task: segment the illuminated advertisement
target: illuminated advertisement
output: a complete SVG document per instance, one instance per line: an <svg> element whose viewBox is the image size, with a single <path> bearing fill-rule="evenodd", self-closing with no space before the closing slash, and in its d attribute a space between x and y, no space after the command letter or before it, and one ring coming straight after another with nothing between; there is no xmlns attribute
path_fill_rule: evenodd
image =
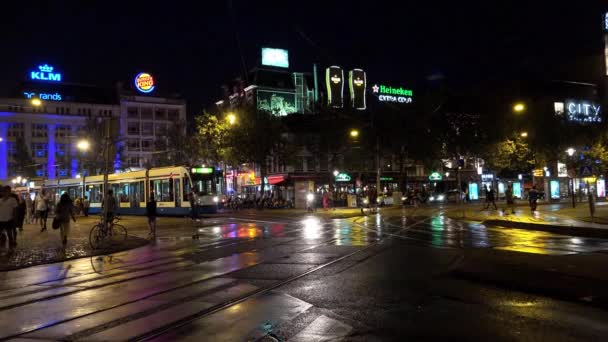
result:
<svg viewBox="0 0 608 342"><path fill-rule="evenodd" d="M606 12L604 16L604 31L608 33L608 12Z"/></svg>
<svg viewBox="0 0 608 342"><path fill-rule="evenodd" d="M478 200L479 198L478 184L476 183L469 183L468 187L469 193L469 199L472 200Z"/></svg>
<svg viewBox="0 0 608 342"><path fill-rule="evenodd" d="M347 182L351 181L351 177L349 174L345 173L340 173L335 176L335 181L338 182Z"/></svg>
<svg viewBox="0 0 608 342"><path fill-rule="evenodd" d="M551 199L560 199L560 194L559 181L555 180L551 180L550 183L550 193Z"/></svg>
<svg viewBox="0 0 608 342"><path fill-rule="evenodd" d="M288 68L289 66L288 51L284 49L268 48L262 48L262 65L271 66L275 67Z"/></svg>
<svg viewBox="0 0 608 342"><path fill-rule="evenodd" d="M603 179L598 179L597 182L597 196L602 198L605 197L606 197L606 187L605 180Z"/></svg>
<svg viewBox="0 0 608 342"><path fill-rule="evenodd" d="M269 91L257 89L257 109L259 110L268 112L276 116L285 116L297 112L294 92Z"/></svg>
<svg viewBox="0 0 608 342"><path fill-rule="evenodd" d="M521 183L519 182L514 182L512 185L513 195L516 198L522 199L522 192Z"/></svg>
<svg viewBox="0 0 608 342"><path fill-rule="evenodd" d="M62 101L63 99L61 94L57 93L45 93L27 92L23 92L25 98L28 99L39 98L40 100L55 101Z"/></svg>
<svg viewBox="0 0 608 342"><path fill-rule="evenodd" d="M332 66L326 69L326 80L328 105L332 107L339 108L343 106L344 77L344 72L340 67L336 66Z"/></svg>
<svg viewBox="0 0 608 342"><path fill-rule="evenodd" d="M598 122L602 122L601 113L601 105L588 101L578 100L566 100L565 103L561 102L555 102L554 105L555 115L564 116L570 121L585 123Z"/></svg>
<svg viewBox="0 0 608 342"><path fill-rule="evenodd" d="M349 80L350 96L353 109L366 110L366 73L361 69L354 69L349 72Z"/></svg>
<svg viewBox="0 0 608 342"><path fill-rule="evenodd" d="M38 66L37 70L30 71L30 79L36 81L40 81L61 82L62 80L62 73L53 72L55 67L46 64Z"/></svg>
<svg viewBox="0 0 608 342"><path fill-rule="evenodd" d="M375 84L372 88L372 92L378 97L379 102L392 102L404 104L413 103L413 92L411 89L407 89L400 87L396 88L396 87L387 86L382 84Z"/></svg>
<svg viewBox="0 0 608 342"><path fill-rule="evenodd" d="M152 92L155 88L155 83L153 77L148 73L143 72L138 74L137 74L134 80L134 83L137 90L143 93L148 93Z"/></svg>

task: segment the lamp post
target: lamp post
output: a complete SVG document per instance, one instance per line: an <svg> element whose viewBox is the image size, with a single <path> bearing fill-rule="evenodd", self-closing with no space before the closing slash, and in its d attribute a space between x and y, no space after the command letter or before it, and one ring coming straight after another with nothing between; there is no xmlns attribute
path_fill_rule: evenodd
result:
<svg viewBox="0 0 608 342"><path fill-rule="evenodd" d="M576 174L576 170L574 166L574 163L572 163L573 169L573 177L570 177L571 195L572 203L572 207L574 208L576 207L575 196L575 192L574 185ZM571 160L574 155L576 151L574 148L571 147L566 150L566 152L570 158Z"/></svg>

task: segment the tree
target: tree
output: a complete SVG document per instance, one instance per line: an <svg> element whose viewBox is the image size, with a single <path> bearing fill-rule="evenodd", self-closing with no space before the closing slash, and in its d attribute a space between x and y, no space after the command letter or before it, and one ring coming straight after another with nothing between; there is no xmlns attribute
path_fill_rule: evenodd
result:
<svg viewBox="0 0 608 342"><path fill-rule="evenodd" d="M509 177L513 178L520 173L527 173L535 166L536 162L535 154L530 148L527 142L521 136L514 139L508 139L489 145L484 154L484 160L487 166L497 172L498 176L503 177Z"/></svg>

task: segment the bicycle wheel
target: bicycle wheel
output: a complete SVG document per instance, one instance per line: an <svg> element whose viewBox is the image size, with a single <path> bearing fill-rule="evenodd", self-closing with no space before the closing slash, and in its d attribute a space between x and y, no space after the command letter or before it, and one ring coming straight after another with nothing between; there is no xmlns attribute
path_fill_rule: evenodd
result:
<svg viewBox="0 0 608 342"><path fill-rule="evenodd" d="M91 228L89 236L89 241L92 249L97 249L101 246L105 239L105 236L102 225L98 224L96 224Z"/></svg>
<svg viewBox="0 0 608 342"><path fill-rule="evenodd" d="M127 229L123 226L119 224L113 224L112 226L112 230L111 234L110 239L112 243L121 243L125 241L127 237Z"/></svg>

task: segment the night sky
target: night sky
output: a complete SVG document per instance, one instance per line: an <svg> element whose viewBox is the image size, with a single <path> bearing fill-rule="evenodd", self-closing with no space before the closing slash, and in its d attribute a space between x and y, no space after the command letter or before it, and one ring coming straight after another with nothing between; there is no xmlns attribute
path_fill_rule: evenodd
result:
<svg viewBox="0 0 608 342"><path fill-rule="evenodd" d="M247 69L253 67L260 61L260 48L264 46L289 48L291 69L295 71L312 71L312 63L317 62L322 67L334 64L347 68L360 67L366 70L370 80L405 86L423 81L427 76L440 74L454 83L464 83L491 78L526 77L531 74L555 79L555 70L574 72L572 65L583 66L574 73L579 80L593 80L602 70L595 71L602 50L601 15L608 7L606 1L577 1L560 4L555 1L495 1L484 1L481 5L463 1L450 1L443 6L437 1L365 1L355 5L353 1L234 1L231 9L228 1L169 2L53 1L10 1L11 5L3 4L0 32L3 52L0 56L0 89L6 91L23 79L30 68L41 63L50 63L63 72L65 81L110 86L119 81L130 82L137 72L147 71L155 75L159 92L180 92L188 101L190 115L221 97L220 86L243 72L241 58L235 37L238 32Z"/></svg>

